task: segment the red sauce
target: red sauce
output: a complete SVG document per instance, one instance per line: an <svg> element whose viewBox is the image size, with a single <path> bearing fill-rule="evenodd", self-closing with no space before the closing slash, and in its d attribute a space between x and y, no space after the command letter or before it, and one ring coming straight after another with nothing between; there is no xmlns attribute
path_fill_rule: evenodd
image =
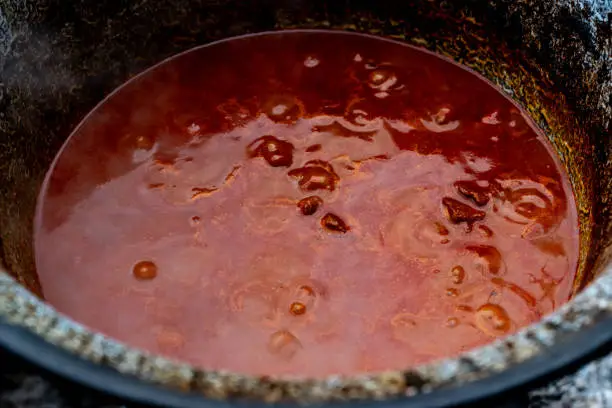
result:
<svg viewBox="0 0 612 408"><path fill-rule="evenodd" d="M46 299L58 309L86 325L135 346L212 369L225 369L248 373L319 375L403 368L432 359L455 355L536 321L568 299L577 263L578 237L576 209L567 178L544 138L510 100L477 75L437 56L393 42L348 33L294 32L243 37L199 48L169 60L128 82L96 108L74 132L53 166L42 193L36 225L37 265Z"/></svg>

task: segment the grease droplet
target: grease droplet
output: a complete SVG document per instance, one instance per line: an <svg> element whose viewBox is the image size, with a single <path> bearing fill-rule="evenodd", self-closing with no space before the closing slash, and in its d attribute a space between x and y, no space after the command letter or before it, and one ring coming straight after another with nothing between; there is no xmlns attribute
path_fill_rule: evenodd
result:
<svg viewBox="0 0 612 408"><path fill-rule="evenodd" d="M304 314L306 312L312 312L316 306L317 302L317 294L312 286L306 284L302 284L297 286L290 285L293 290L290 290L286 299L287 303L289 306L288 310L292 315L297 316ZM285 302L284 297L283 304Z"/></svg>
<svg viewBox="0 0 612 408"><path fill-rule="evenodd" d="M267 135L254 140L247 148L247 150L249 157L262 157L273 167L290 167L293 162L293 145L286 141L281 140L273 136Z"/></svg>
<svg viewBox="0 0 612 408"><path fill-rule="evenodd" d="M457 285L462 284L465 278L465 271L463 267L458 265L455 265L451 270L451 274L452 282Z"/></svg>
<svg viewBox="0 0 612 408"><path fill-rule="evenodd" d="M309 196L299 201L297 205L303 215L313 215L323 203L323 201L320 197L316 196Z"/></svg>
<svg viewBox="0 0 612 408"><path fill-rule="evenodd" d="M192 199L198 199L202 197L208 197L218 191L218 188L214 187L210 188L206 187L200 188L202 187L195 187L191 189L192 193Z"/></svg>
<svg viewBox="0 0 612 408"><path fill-rule="evenodd" d="M154 279L157 275L157 268L156 264L150 261L141 261L134 265L132 273L135 278L139 280L149 280Z"/></svg>
<svg viewBox="0 0 612 408"><path fill-rule="evenodd" d="M475 316L475 323L478 328L485 333L494 336L503 335L509 331L511 326L511 321L505 309L499 305L488 303L478 307Z"/></svg>
<svg viewBox="0 0 612 408"><path fill-rule="evenodd" d="M396 87L398 80L397 76L393 72L388 69L382 68L377 68L370 73L369 78L369 84L371 88L386 93L391 89Z"/></svg>
<svg viewBox="0 0 612 408"><path fill-rule="evenodd" d="M305 151L310 153L315 152L321 150L322 146L321 144L313 144L315 145L311 145L306 148Z"/></svg>
<svg viewBox="0 0 612 408"><path fill-rule="evenodd" d="M329 231L341 233L345 233L351 229L341 218L336 215L331 213L327 213L321 220L321 224L323 228L327 229Z"/></svg>
<svg viewBox="0 0 612 408"><path fill-rule="evenodd" d="M290 307L290 313L295 316L299 316L305 314L307 310L307 306L300 302L293 302Z"/></svg>
<svg viewBox="0 0 612 408"><path fill-rule="evenodd" d="M498 249L492 246L484 245L478 246L470 246L466 247L467 250L476 254L479 258L475 261L475 265L482 273L487 274L499 275L502 271L503 263L502 256Z"/></svg>
<svg viewBox="0 0 612 408"><path fill-rule="evenodd" d="M439 235L445 236L449 235L449 231L443 224L439 222L435 222L434 225L436 230Z"/></svg>
<svg viewBox="0 0 612 408"><path fill-rule="evenodd" d="M325 189L333 192L339 179L338 175L334 172L333 167L326 162L319 160L313 160L308 162L302 167L289 171L288 175L298 180L298 185L302 191L312 191L321 189Z"/></svg>
<svg viewBox="0 0 612 408"><path fill-rule="evenodd" d="M303 105L294 97L286 95L277 95L265 103L263 110L272 121L284 123L294 123L303 115L304 111Z"/></svg>

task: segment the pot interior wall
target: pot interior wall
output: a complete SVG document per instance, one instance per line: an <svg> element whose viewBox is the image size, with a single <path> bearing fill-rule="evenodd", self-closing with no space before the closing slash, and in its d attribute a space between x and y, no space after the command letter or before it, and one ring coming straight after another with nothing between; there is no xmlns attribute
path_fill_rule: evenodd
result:
<svg viewBox="0 0 612 408"><path fill-rule="evenodd" d="M128 3L121 2L32 0L19 2L0 1L0 79L0 235L2 242L0 256L13 275L37 294L42 294L36 278L31 240L32 222L38 191L52 159L70 132L90 109L114 88L135 74L171 55L201 44L244 33L293 28L325 28L364 32L388 37L418 45L448 56L478 71L502 87L529 112L551 140L568 171L576 196L581 226L581 256L575 288L579 289L592 279L597 256L610 241L611 231L609 200L612 190L611 138L609 132L610 104L610 68L605 62L610 53L610 21L594 28L590 23L594 10L570 6L568 2L529 1L524 2L452 1L276 0L249 1L163 0Z"/></svg>

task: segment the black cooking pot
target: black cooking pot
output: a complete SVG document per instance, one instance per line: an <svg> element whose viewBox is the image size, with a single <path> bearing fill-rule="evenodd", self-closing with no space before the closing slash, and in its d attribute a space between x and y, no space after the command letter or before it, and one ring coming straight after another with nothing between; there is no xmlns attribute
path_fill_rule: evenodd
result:
<svg viewBox="0 0 612 408"><path fill-rule="evenodd" d="M612 4L606 0L522 0L387 1L345 0L158 0L128 1L0 0L0 216L1 256L6 272L0 271L0 345L64 376L114 394L157 405L186 407L250 402L325 403L348 401L390 406L441 406L471 403L557 374L612 347L612 137L609 124L612 115L611 36ZM36 197L47 167L72 129L106 94L133 75L171 55L200 44L247 33L298 28L321 28L362 32L399 40L438 52L472 68L499 85L532 115L556 148L574 187L580 220L581 251L573 301L540 322L502 340L453 358L398 372L317 379L255 377L232 373L207 371L127 347L90 330L57 313L42 301L34 266L31 239Z"/></svg>

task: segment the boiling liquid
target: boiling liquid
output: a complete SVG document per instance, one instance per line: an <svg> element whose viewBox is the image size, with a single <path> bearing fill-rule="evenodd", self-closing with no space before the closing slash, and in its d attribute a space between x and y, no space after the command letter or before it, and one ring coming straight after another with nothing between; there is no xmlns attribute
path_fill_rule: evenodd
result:
<svg viewBox="0 0 612 408"><path fill-rule="evenodd" d="M348 33L288 32L238 38L194 50L167 61L127 83L95 109L76 130L56 160L42 193L36 225L37 266L46 298L56 308L88 326L137 347L208 368L259 374L294 374L315 376L402 368L442 357L452 356L533 323L568 299L577 263L578 239L576 210L567 178L546 142L517 107L482 78L440 57L397 43Z"/></svg>

